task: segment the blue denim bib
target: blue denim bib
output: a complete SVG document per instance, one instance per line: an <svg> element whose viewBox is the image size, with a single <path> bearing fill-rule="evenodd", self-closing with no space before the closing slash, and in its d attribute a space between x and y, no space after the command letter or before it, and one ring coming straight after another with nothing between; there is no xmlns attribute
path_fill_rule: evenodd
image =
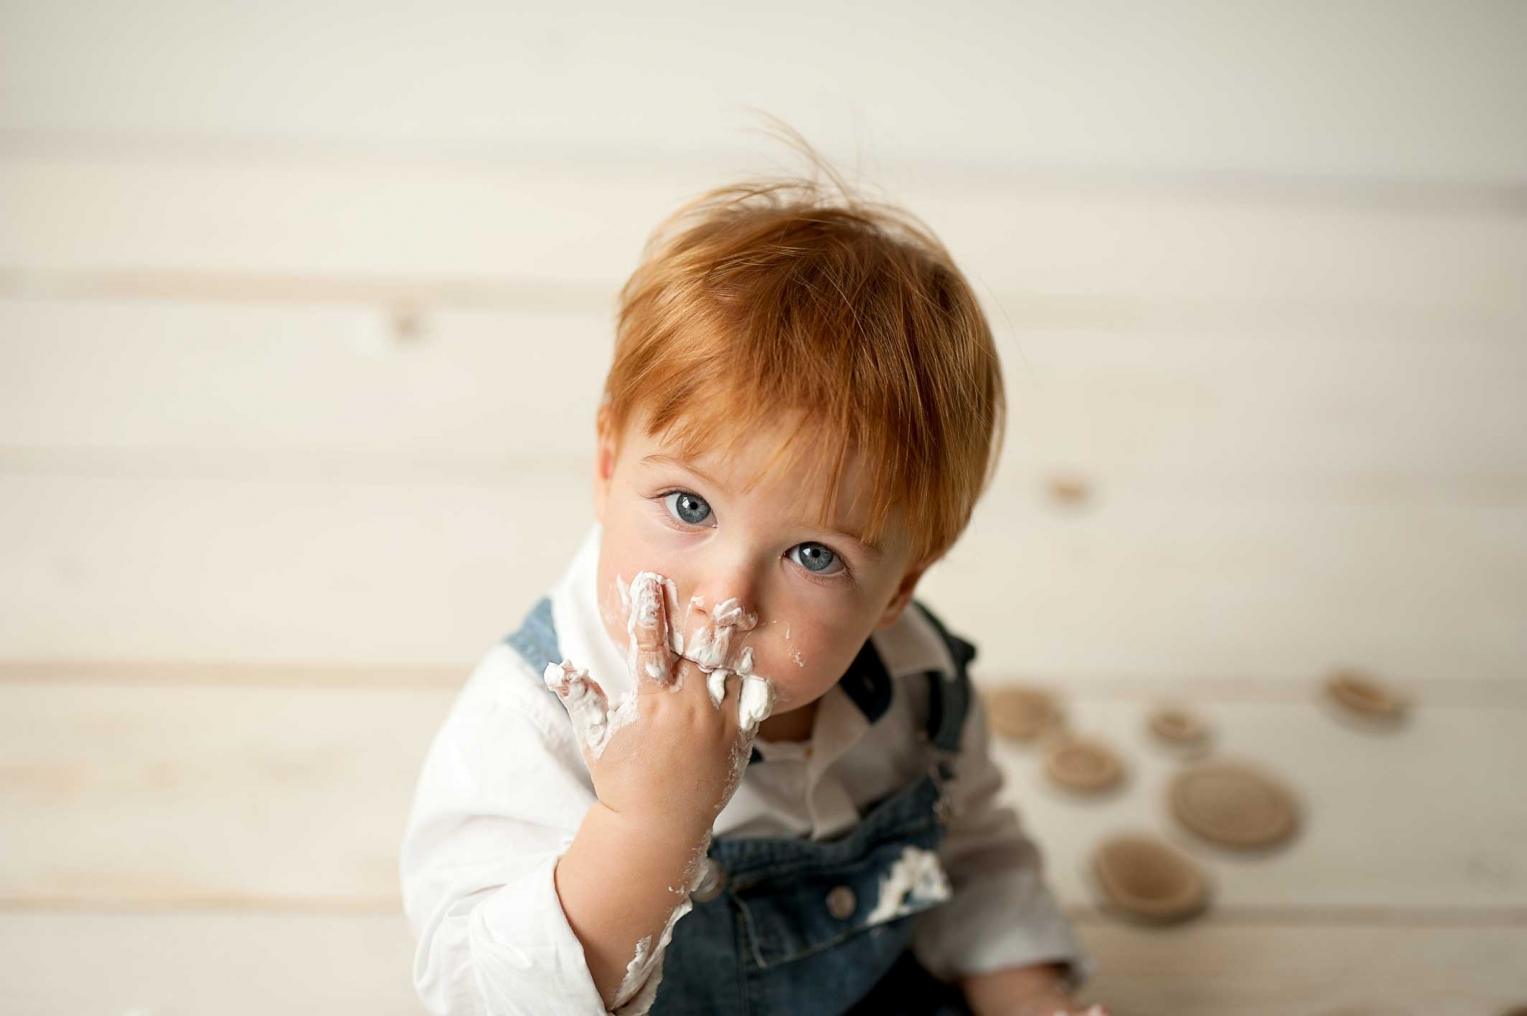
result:
<svg viewBox="0 0 1527 1016"><path fill-rule="evenodd" d="M855 1012L883 1016L937 1016L969 1013L957 989L937 981L918 966L909 951L913 915L940 902L908 895L895 910L895 919L868 924L890 871L908 847L934 851L942 839L947 783L969 707L970 689L967 666L976 653L970 644L949 634L930 611L918 604L948 645L956 665L953 676L928 672L929 710L922 741L928 754L928 770L917 780L872 806L852 830L833 840L719 837L709 845L707 879L694 896L692 911L675 924L652 1014L659 1016L812 1016ZM840 683L872 721L888 708L891 682L873 645L867 641ZM549 600L542 600L507 641L540 673L547 662L560 662ZM751 764L762 762L755 750Z"/></svg>

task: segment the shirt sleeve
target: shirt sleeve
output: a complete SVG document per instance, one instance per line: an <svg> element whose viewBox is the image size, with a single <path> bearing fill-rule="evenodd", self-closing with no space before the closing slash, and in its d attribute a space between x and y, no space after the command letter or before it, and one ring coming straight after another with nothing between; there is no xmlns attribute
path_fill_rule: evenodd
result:
<svg viewBox="0 0 1527 1016"><path fill-rule="evenodd" d="M918 916L914 932L914 952L929 970L946 979L1050 962L1065 965L1073 989L1080 986L1092 974L1093 962L1076 939L1068 921L1043 878L1043 863L1038 848L1022 829L1015 812L997 801L1004 777L991 756L985 708L974 688L950 791L953 808L939 853L952 887L949 901Z"/></svg>
<svg viewBox="0 0 1527 1016"><path fill-rule="evenodd" d="M416 940L413 982L427 1009L436 1016L602 1016L607 1012L587 967L581 943L568 924L554 885L554 870L596 797L563 707L511 648L501 645L489 651L472 674L432 742L420 776L400 852L400 873L406 914ZM633 1003L616 1010L617 1016L639 1016L651 1001L646 990Z"/></svg>

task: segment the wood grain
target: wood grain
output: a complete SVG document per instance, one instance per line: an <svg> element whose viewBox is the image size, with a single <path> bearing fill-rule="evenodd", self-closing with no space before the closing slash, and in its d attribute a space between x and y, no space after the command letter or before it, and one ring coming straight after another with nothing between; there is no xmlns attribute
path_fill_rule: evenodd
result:
<svg viewBox="0 0 1527 1016"><path fill-rule="evenodd" d="M200 914L120 914L0 913L0 944L9 959L0 968L0 997L8 1011L36 1016L77 1016L83 1012L144 1016L250 1016L273 1013L397 1016L421 1016L425 1011L412 990L412 942L402 914L349 915L333 913L278 914L230 911Z"/></svg>
<svg viewBox="0 0 1527 1016"><path fill-rule="evenodd" d="M0 914L0 944L9 960L0 969L0 995L13 1010L35 1016L73 1016L87 1012L169 1016L263 1016L269 1012L421 1015L410 981L412 941L401 915L271 914L231 912L202 914ZM1527 928L1403 928L1356 925L1301 927L1227 924L1210 919L1184 928L1157 932L1109 923L1083 923L1078 932L1100 966L1087 994L1110 1004L1117 1016L1492 1016L1527 998L1520 972L1527 964ZM89 958L91 977L78 976L81 956Z"/></svg>
<svg viewBox="0 0 1527 1016"><path fill-rule="evenodd" d="M390 909L397 905L396 851L424 750L454 696L444 690L262 687L223 688L145 683L137 686L0 684L0 793L8 819L0 836L0 902L13 907ZM1527 919L1527 817L1518 806L1514 775L1527 769L1523 707L1420 705L1414 723L1390 737L1365 734L1337 724L1316 702L1201 702L1225 753L1263 763L1287 779L1307 808L1304 832L1291 848L1264 858L1227 857L1192 842L1170 825L1161 797L1175 762L1150 750L1144 731L1148 703L1075 695L1070 714L1077 729L1110 739L1131 767L1125 790L1102 801L1076 802L1043 783L1037 751L998 749L1010 779L1006 794L1047 853L1053 885L1069 905L1086 908L1094 898L1083 876L1090 850L1111 830L1136 828L1161 831L1203 860L1217 884L1221 911L1253 918L1308 910L1321 920L1441 910L1492 921Z"/></svg>
<svg viewBox="0 0 1527 1016"><path fill-rule="evenodd" d="M559 576L593 519L584 469L508 469L498 480L149 478L0 473L0 657L16 660L188 661L406 666L470 665L482 647L501 637ZM1527 636L1518 620L1527 576L1527 531L1519 508L1486 506L1233 503L1180 499L1122 485L1105 490L1082 512L1054 509L1035 491L997 489L981 504L963 542L927 576L921 593L979 646L994 674L1215 678L1230 676L1313 680L1337 663L1369 666L1394 680L1519 681Z"/></svg>
<svg viewBox="0 0 1527 1016"><path fill-rule="evenodd" d="M509 463L588 456L593 448L593 419L613 343L609 313L437 307L231 305L160 301L0 299L0 469L249 475L302 473L489 476ZM1527 503L1527 410L1518 396L1527 380L1527 349L1510 326L1465 320L1396 322L1380 316L1307 320L1248 313L1218 322L1031 323L997 329L1012 409L1001 479L1064 467L1104 485L1120 480L1153 484L1199 497L1380 502L1425 498ZM408 332L398 332L395 313L407 313Z"/></svg>
<svg viewBox="0 0 1527 1016"><path fill-rule="evenodd" d="M172 686L10 685L0 692L0 787L7 819L0 834L0 899L7 905L77 908L84 906L323 907L364 911L394 909L398 899L397 851L413 788L427 746L452 697L439 691L262 688L243 691Z"/></svg>
<svg viewBox="0 0 1527 1016"><path fill-rule="evenodd" d="M1091 994L1108 1002L1118 1016L1422 1016L1497 1014L1527 998L1527 985L1520 973L1527 965L1527 928L1449 929L1362 926L1227 926L1212 919L1174 930L1154 931L1109 924L1084 927L1081 936L1099 959L1100 972Z"/></svg>
<svg viewBox="0 0 1527 1016"><path fill-rule="evenodd" d="M998 757L1009 780L1005 793L1048 857L1050 878L1065 900L1078 904L1096 899L1089 868L1093 849L1112 833L1139 830L1157 833L1201 862L1215 887L1217 910L1250 918L1287 910L1307 911L1312 919L1416 920L1421 907L1462 920L1527 921L1527 816L1519 805L1515 774L1527 769L1527 748L1520 737L1527 715L1521 706L1486 708L1440 706L1422 701L1412 722L1392 733L1374 733L1345 725L1312 688L1306 701L1247 703L1185 698L1163 686L1156 701L1187 701L1214 729L1214 754L1251 763L1277 777L1293 791L1301 807L1300 830L1288 845L1252 855L1222 850L1196 839L1170 817L1166 802L1168 783L1184 762L1157 747L1145 727L1151 704L1075 693L1067 697L1070 729L1103 740L1124 756L1129 771L1122 791L1096 798L1078 798L1052 786L1043 774L1043 749L999 742Z"/></svg>
<svg viewBox="0 0 1527 1016"><path fill-rule="evenodd" d="M686 198L734 178L736 171L686 162L666 165L372 162L363 167L285 160L279 165L220 158L144 160L17 153L0 160L0 265L13 270L11 290L26 292L29 272L149 271L399 280L411 285L453 279L604 290L611 295L631 271L649 231ZM1527 274L1527 220L1492 206L1451 210L1287 200L1277 193L1226 201L1211 192L992 176L944 175L935 171L880 178L888 196L926 219L986 293L1100 301L1281 304L1494 315L1521 322L1527 301L1516 281Z"/></svg>

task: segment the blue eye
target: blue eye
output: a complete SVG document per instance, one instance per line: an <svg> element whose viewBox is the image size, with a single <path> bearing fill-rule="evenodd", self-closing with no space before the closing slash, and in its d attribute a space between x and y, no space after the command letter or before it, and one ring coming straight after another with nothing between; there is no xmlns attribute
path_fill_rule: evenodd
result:
<svg viewBox="0 0 1527 1016"><path fill-rule="evenodd" d="M832 550L819 543L807 542L795 546L789 551L790 556L810 572L819 575L828 575L837 574L845 570L841 562Z"/></svg>
<svg viewBox="0 0 1527 1016"><path fill-rule="evenodd" d="M684 491L674 491L664 496L664 501L671 515L680 521L690 525L701 525L711 514L711 508L705 500L691 493Z"/></svg>

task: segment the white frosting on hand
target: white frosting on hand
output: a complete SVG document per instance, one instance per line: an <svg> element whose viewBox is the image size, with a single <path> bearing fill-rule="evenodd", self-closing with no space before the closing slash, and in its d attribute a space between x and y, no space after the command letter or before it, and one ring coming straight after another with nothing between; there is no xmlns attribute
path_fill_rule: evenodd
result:
<svg viewBox="0 0 1527 1016"><path fill-rule="evenodd" d="M709 698L718 709L724 701L726 679L734 674L741 680L738 698L739 729L750 737L773 710L776 700L775 688L766 677L753 673L753 647L743 646L735 661L729 659L733 631L751 631L757 624L757 614L744 610L735 597L717 603L710 622L690 636L687 657L707 676L706 685ZM660 654L642 652L642 643L681 653L685 644L682 633L669 620L677 611L677 591L674 582L655 572L642 571L627 585L617 577L617 587L627 611L628 667L638 685L643 678L665 684L677 692L681 684L677 672L664 667ZM596 759L617 731L637 718L636 690L625 693L612 705L588 674L565 660L560 665L549 664L544 674L545 683L560 696L572 719L581 747ZM702 597L693 596L690 605L703 604Z"/></svg>
<svg viewBox="0 0 1527 1016"><path fill-rule="evenodd" d="M776 698L774 687L766 678L751 673L742 678L742 685L739 697L739 724L742 730L750 734L756 731L757 726L772 713Z"/></svg>
<svg viewBox="0 0 1527 1016"><path fill-rule="evenodd" d="M565 660L558 664L548 663L543 675L546 686L558 695L568 712L579 744L591 757L598 758L614 734L637 717L637 704L634 692L625 693L611 706L600 687L589 677L588 672Z"/></svg>
<svg viewBox="0 0 1527 1016"><path fill-rule="evenodd" d="M728 656L733 628L713 625L707 625L693 633L689 641L689 651L685 655L703 672L709 673L725 664Z"/></svg>
<svg viewBox="0 0 1527 1016"><path fill-rule="evenodd" d="M654 572L643 571L626 587L619 588L624 602L628 604L627 630L628 636L628 670L635 682L652 681L676 691L682 686L681 675L673 669L674 657L682 653L684 642L682 633L672 620L677 610L677 589L672 581Z"/></svg>
<svg viewBox="0 0 1527 1016"><path fill-rule="evenodd" d="M717 668L709 673L707 677L707 687L712 703L719 708L725 696L725 680L732 672L724 668Z"/></svg>

